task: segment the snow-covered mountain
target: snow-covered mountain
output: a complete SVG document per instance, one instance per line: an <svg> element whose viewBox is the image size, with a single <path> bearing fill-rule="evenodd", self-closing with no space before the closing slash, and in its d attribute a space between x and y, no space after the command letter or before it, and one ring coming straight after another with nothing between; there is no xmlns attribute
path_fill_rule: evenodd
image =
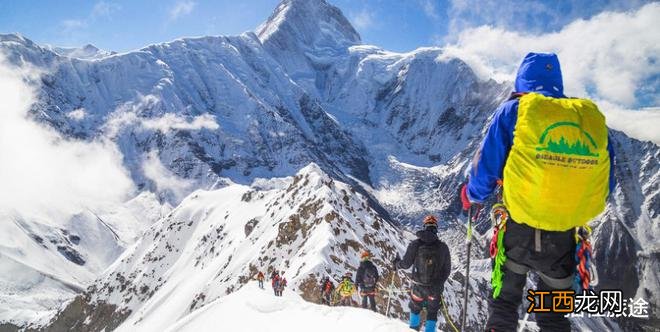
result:
<svg viewBox="0 0 660 332"><path fill-rule="evenodd" d="M146 192L119 206L111 206L106 209L94 211L87 209L71 215L57 215L40 213L28 214L6 211L0 211L0 238L2 242L0 249L0 289L2 293L0 300L0 320L4 322L47 322L56 311L59 304L81 292L126 250L149 225L164 216L169 210L157 201L155 195Z"/></svg>
<svg viewBox="0 0 660 332"><path fill-rule="evenodd" d="M99 59L110 55L117 54L114 52L110 52L102 50L91 44L88 44L82 47L59 47L46 45L46 48L60 55L72 58L85 59Z"/></svg>
<svg viewBox="0 0 660 332"><path fill-rule="evenodd" d="M0 50L12 65L34 67L44 73L31 83L38 88L38 99L29 113L34 120L50 125L67 138L88 141L104 138L116 143L128 172L139 190L155 193L153 208L165 217L152 224L152 217L94 219L95 210L76 219L87 228L76 227L73 221L45 228L19 226L23 216L2 216L3 224L18 225L10 232L25 237L12 248L16 253L41 245L32 233L47 241L44 250L34 252L45 260L54 257L72 262L57 246L61 242L76 250L89 250L90 263L68 270L58 279L78 286L35 308L36 300L17 301L11 287L3 288L0 301L8 304L0 321L20 325L51 314L61 300L88 285L85 291L67 304L50 326L53 331L67 327L92 330L115 327L161 329L170 327L185 316L243 286L256 269L278 268L288 272L294 289L308 300L314 300L312 286L322 274L336 276L357 265L357 251L365 247L376 253L376 264L384 269L394 250L403 252L407 228L429 211L442 215L443 238L452 248L454 269L445 294L450 313L457 320L465 256L456 192L466 166L478 145L494 108L509 94L509 85L480 80L463 60L446 56L441 48L421 48L408 53L395 53L361 43L360 37L339 9L321 0L283 0L265 24L240 36L185 38L121 54L95 53L89 57L38 45L19 35L0 35ZM596 259L602 288L623 288L625 297L643 297L656 307L660 304L658 276L660 185L659 149L655 143L637 141L620 132L612 132L617 158L616 175L619 183L605 213L594 223ZM120 240L101 242L115 249L106 257L94 249L78 249L69 236L109 237L108 229L130 228L145 224L146 232L134 245L131 240L142 228ZM475 293L488 297L489 268L485 245L487 234L473 261L471 284ZM486 315L486 301L476 296L470 302L469 326L481 326ZM23 285L6 271L0 278L30 297L42 292L39 288ZM647 323L620 319L623 328ZM161 209L160 204L176 206L170 214ZM45 290L65 289L42 283ZM403 295L395 307L406 306ZM113 225L109 228L95 227L102 222Z"/></svg>

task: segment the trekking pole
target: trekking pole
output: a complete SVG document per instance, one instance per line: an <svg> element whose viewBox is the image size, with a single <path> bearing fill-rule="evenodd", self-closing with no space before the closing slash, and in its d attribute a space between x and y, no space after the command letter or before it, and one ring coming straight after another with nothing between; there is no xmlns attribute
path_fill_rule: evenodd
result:
<svg viewBox="0 0 660 332"><path fill-rule="evenodd" d="M464 296L463 310L463 314L461 322L461 330L466 331L467 306L468 304L469 282L470 260L471 243L472 231L472 213L473 207L471 206L468 210L467 232L466 236L467 250L467 260L465 277Z"/></svg>
<svg viewBox="0 0 660 332"><path fill-rule="evenodd" d="M518 332L524 332L526 329L527 325L527 321L529 314L529 312L526 312L522 322L521 323L517 331Z"/></svg>
<svg viewBox="0 0 660 332"><path fill-rule="evenodd" d="M391 274L390 283L387 290L388 292L388 300L386 308L386 317L390 318L389 317L389 311L390 307L391 299L393 295L394 283L394 276L397 272L396 267L397 266L393 265Z"/></svg>

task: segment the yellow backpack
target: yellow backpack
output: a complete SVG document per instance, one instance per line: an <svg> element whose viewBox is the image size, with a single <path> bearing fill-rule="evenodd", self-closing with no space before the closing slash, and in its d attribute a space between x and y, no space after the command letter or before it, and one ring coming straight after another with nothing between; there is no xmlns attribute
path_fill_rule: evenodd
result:
<svg viewBox="0 0 660 332"><path fill-rule="evenodd" d="M608 140L605 119L595 104L586 99L556 98L547 97L536 93L529 93L520 98L513 142L503 173L503 200L512 218L516 221L539 229L551 231L565 231L575 227L584 226L604 210L609 187L610 157L607 148Z"/></svg>
<svg viewBox="0 0 660 332"><path fill-rule="evenodd" d="M343 280L339 286L338 289L338 293L342 296L350 296L353 294L354 290L354 285L351 281L347 280Z"/></svg>

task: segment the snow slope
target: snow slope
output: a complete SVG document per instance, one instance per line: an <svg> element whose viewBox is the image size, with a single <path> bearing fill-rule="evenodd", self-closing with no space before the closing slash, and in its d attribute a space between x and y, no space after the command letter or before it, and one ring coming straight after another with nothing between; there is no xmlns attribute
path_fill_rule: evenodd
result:
<svg viewBox="0 0 660 332"><path fill-rule="evenodd" d="M406 324L396 319L388 319L381 315L362 309L346 307L331 307L314 304L306 301L293 291L285 290L282 297L276 297L268 290L261 290L255 282L251 282L238 291L228 296L218 299L182 318L167 331L208 331L211 327L239 332L311 331L319 332L332 331L396 332L410 331ZM158 330L140 329L144 331L160 331Z"/></svg>
<svg viewBox="0 0 660 332"><path fill-rule="evenodd" d="M42 324L48 321L55 313L60 303L71 298L83 290L123 253L125 249L139 238L144 230L153 222L161 218L168 210L157 202L153 194L144 193L120 206L112 206L99 211L83 210L72 215L52 215L40 213L22 214L0 211L0 244L0 311L0 321L21 324L28 322L34 324Z"/></svg>
<svg viewBox="0 0 660 332"><path fill-rule="evenodd" d="M477 148L496 105L508 96L509 86L479 79L468 65L436 48L423 48L407 53L395 53L361 43L360 38L340 10L322 0L284 0L258 30L237 36L185 38L131 52L90 58L70 56L16 35L0 35L0 49L13 65L31 64L45 74L32 82L40 94L29 115L32 119L52 126L67 138L89 141L101 138L115 142L137 188L155 193L155 200L179 207L150 228L136 246L118 245L117 251L129 248L104 274L97 270L76 278L96 281L68 305L54 325L69 319L93 330L121 324L126 319L133 323L163 309L170 324L199 306L241 288L249 274L249 266L286 268L307 300L304 273L337 275L355 265L354 248L368 247L390 255L392 249L364 240L365 233L384 237L402 251L404 227L412 228L426 212L441 215L444 240L452 247L454 269L447 290L447 301L454 316L458 315L465 246L457 193L465 168ZM603 288L623 288L625 297L643 296L655 307L659 306L658 249L660 205L660 149L656 144L632 139L623 133L611 131L617 157L616 175L619 182L604 214L594 221L595 258ZM470 283L475 294L488 295L487 234L475 250ZM307 198L341 217L348 234L336 233L310 221L303 203ZM311 178L330 179L338 188L330 189L313 181L296 185L307 194L298 197L286 191L301 170ZM480 326L486 314L485 300L477 295L470 299L469 325ZM188 300L175 308L159 307L172 293ZM35 246L25 237L11 249L16 253ZM248 190L265 199L248 202L240 200ZM113 228L132 228L133 220L120 218ZM254 219L259 221L250 236L244 234L247 222ZM374 219L390 231L385 234L370 228ZM190 279L184 271L208 268ZM279 236L283 249L275 256L273 250ZM52 310L59 302L54 300L42 308ZM190 287L177 288L184 280L191 280ZM318 242L301 240L308 237L321 238ZM318 172L305 168L313 162ZM26 295L39 288L26 287ZM299 235L290 239L287 229Z"/></svg>

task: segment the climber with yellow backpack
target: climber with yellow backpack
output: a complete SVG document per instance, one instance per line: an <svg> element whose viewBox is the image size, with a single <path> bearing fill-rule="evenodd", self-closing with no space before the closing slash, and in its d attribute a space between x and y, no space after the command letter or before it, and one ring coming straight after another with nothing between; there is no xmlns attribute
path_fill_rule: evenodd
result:
<svg viewBox="0 0 660 332"><path fill-rule="evenodd" d="M353 298L352 300L353 295L356 291L356 287L352 280L352 275L350 272L346 272L343 277L341 281L336 288L336 292L339 296L339 305L346 306L353 306Z"/></svg>
<svg viewBox="0 0 660 332"><path fill-rule="evenodd" d="M576 280L578 289L589 287L590 272L585 270L583 259L589 260L588 223L604 210L607 197L614 187L614 156L603 114L591 100L565 97L559 61L555 54L529 53L524 59L518 71L513 96L498 108L483 141L472 162L467 184L460 190L463 208L470 211L469 215L476 216L485 200L496 191L500 192L501 204L494 206L492 217L497 223L491 249L493 259L493 295L489 302L489 316L486 326L486 331L514 331L518 323L518 308L521 304L527 273L534 270L540 277L538 288L542 290L569 290ZM563 313L537 312L536 319L541 331L571 331L570 323ZM545 296L545 307L552 307L552 296Z"/></svg>

